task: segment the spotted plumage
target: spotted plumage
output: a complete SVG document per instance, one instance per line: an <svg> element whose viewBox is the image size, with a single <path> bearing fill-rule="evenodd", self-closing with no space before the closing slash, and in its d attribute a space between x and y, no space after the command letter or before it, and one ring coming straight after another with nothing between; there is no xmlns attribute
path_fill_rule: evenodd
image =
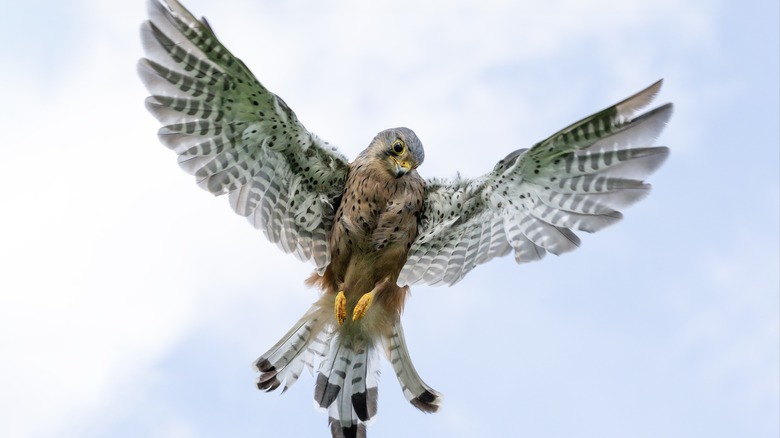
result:
<svg viewBox="0 0 780 438"><path fill-rule="evenodd" d="M477 265L512 252L517 263L538 260L547 253L560 254L577 248L580 242L574 231L595 232L622 219L621 209L643 198L651 187L643 181L665 161L669 149L652 145L672 114L671 103L639 115L660 90L661 81L619 103L567 127L530 148L511 152L482 177L424 180L416 171L425 159L424 147L413 131L403 127L381 131L351 164L334 148L306 129L283 100L263 87L243 63L220 43L205 20L198 20L175 0L149 1L149 19L141 28L146 57L139 62L139 72L151 95L146 101L147 108L163 125L158 134L162 143L177 153L180 166L195 177L198 185L216 195L227 194L231 207L286 252L313 263L316 269L307 282L323 291L320 297L282 339L256 361L259 390L287 390L305 370L316 371L315 404L328 413L333 437L365 436L365 426L377 413L379 356L383 353L391 363L407 401L424 412L437 412L442 396L423 381L411 363L400 319L410 284L455 284Z"/></svg>

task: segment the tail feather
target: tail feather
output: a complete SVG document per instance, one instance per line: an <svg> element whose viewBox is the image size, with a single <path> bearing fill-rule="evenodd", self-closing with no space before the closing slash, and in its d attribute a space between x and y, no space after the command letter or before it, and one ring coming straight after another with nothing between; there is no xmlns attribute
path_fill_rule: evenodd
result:
<svg viewBox="0 0 780 438"><path fill-rule="evenodd" d="M337 419L331 416L329 419L329 425L331 429L332 438L366 438L366 428L365 424L361 423L344 428Z"/></svg>
<svg viewBox="0 0 780 438"><path fill-rule="evenodd" d="M378 387L380 362L378 340L368 338L358 332L338 330L324 318L316 305L305 315L271 348L255 362L255 366L261 374L257 381L258 388L267 391L273 391L283 385L282 393L295 383L305 367L313 371L316 362L318 366L314 397L316 407L328 411L329 423L333 438L366 438L366 427L377 414ZM422 381L413 366L406 345L400 320L396 320L387 336L382 338L383 345L407 400L414 406L426 413L436 412L441 402L441 395Z"/></svg>
<svg viewBox="0 0 780 438"><path fill-rule="evenodd" d="M269 350L256 360L255 367L261 374L258 378L257 385L259 389L270 392L278 388L284 382L283 392L290 388L298 379L304 368L313 371L314 358L324 356L327 352L327 340L331 334L331 329L322 323L309 312L305 315Z"/></svg>
<svg viewBox="0 0 780 438"><path fill-rule="evenodd" d="M333 336L327 357L321 362L315 387L315 401L320 408L327 409L335 400L343 386L344 379L346 375L345 365L345 361L339 359L342 346L338 344L339 336Z"/></svg>
<svg viewBox="0 0 780 438"><path fill-rule="evenodd" d="M377 406L379 367L379 359L375 347L368 342L353 344L342 343L340 336L333 336L327 357L321 362L315 387L315 402L319 408L327 409L333 437L342 437L347 438L365 436L365 423L369 422L377 413Z"/></svg>
<svg viewBox="0 0 780 438"><path fill-rule="evenodd" d="M401 386L405 398L414 406L424 412L429 413L433 413L438 410L442 400L440 393L433 389L424 382L417 373L412 363L406 344L400 320L397 320L393 326L392 334L386 341L387 356L390 361Z"/></svg>

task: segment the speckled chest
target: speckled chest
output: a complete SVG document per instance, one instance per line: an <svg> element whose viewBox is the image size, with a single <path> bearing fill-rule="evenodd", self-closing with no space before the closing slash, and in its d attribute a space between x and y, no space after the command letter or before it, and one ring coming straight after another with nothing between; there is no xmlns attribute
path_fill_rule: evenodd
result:
<svg viewBox="0 0 780 438"><path fill-rule="evenodd" d="M353 168L348 177L344 194L337 212L331 241L335 250L340 251L358 252L368 254L379 251L391 246L403 245L408 249L417 232L418 221L423 204L424 182L415 171L400 178L395 178L383 169L379 169L358 165Z"/></svg>

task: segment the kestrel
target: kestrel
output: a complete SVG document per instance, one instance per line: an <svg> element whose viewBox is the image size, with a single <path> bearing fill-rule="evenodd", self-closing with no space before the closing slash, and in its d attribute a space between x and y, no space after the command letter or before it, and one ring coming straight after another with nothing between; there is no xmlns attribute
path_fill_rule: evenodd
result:
<svg viewBox="0 0 780 438"><path fill-rule="evenodd" d="M477 265L512 252L517 263L539 260L548 252L557 255L578 248L580 241L572 230L595 232L622 219L621 209L647 196L650 186L643 181L667 159L669 148L652 146L672 114L671 103L640 114L660 90L661 80L615 105L571 125L527 149L511 152L482 177L424 180L416 171L426 158L421 142L410 128L382 130L351 163L333 147L306 129L282 99L263 87L246 66L220 43L205 19L199 20L175 0L149 1L149 19L141 28L147 58L139 60L139 74L151 94L146 101L147 108L163 125L158 134L161 142L177 153L180 166L196 177L198 185L216 195L227 194L232 208L286 252L313 263L317 267L307 283L321 288L321 296L295 325L255 363L260 375L256 385L263 390L288 389L306 368L316 371L315 402L329 413L329 424L333 437L365 436L365 424L376 415L380 352L390 361L407 400L424 412L437 412L442 397L419 377L408 354L400 319L410 285L418 283L453 285Z"/></svg>

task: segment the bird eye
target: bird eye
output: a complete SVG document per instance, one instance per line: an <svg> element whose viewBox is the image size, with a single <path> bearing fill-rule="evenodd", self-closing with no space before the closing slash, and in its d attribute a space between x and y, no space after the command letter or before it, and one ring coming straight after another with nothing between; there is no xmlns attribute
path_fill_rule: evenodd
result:
<svg viewBox="0 0 780 438"><path fill-rule="evenodd" d="M404 143L400 140L396 140L393 144L392 146L392 150L394 154L399 155L403 153L405 149L405 147Z"/></svg>

